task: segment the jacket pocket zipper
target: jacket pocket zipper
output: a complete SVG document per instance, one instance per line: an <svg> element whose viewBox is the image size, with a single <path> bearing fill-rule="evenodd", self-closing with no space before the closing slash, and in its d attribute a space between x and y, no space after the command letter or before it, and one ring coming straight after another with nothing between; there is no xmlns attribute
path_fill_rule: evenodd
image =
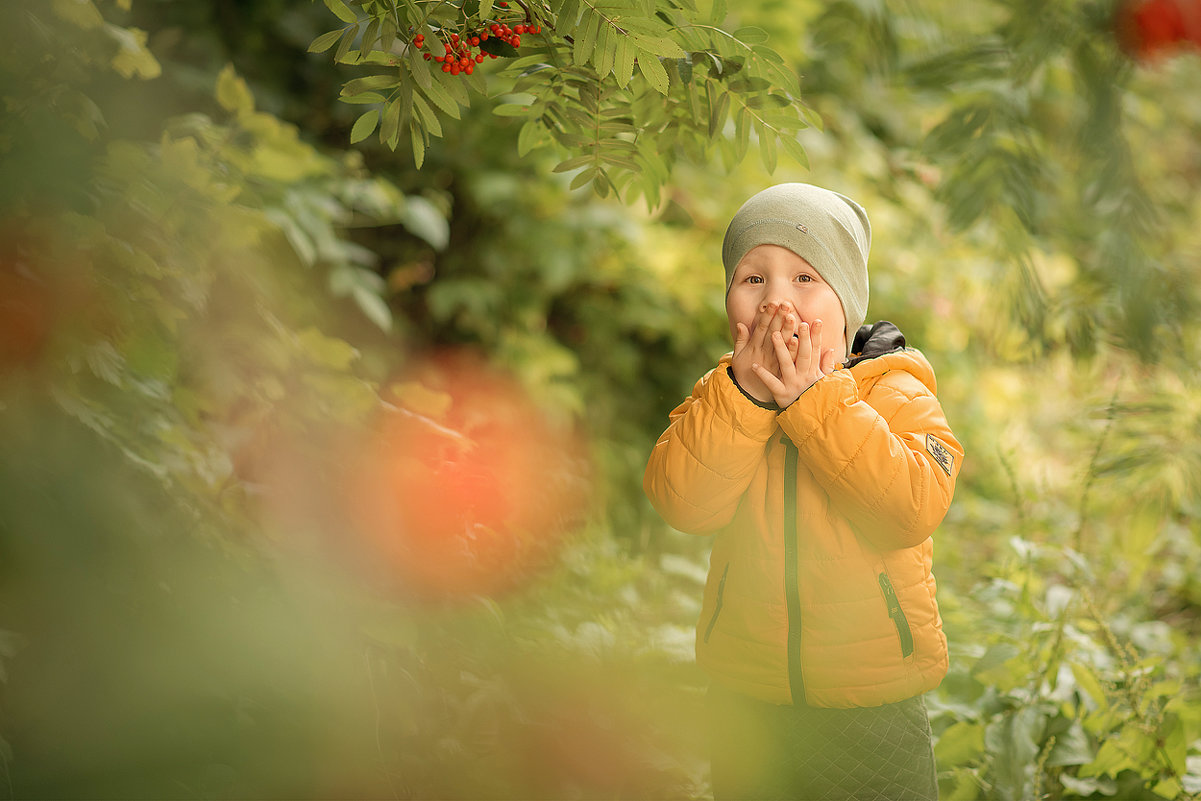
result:
<svg viewBox="0 0 1201 801"><path fill-rule="evenodd" d="M900 639L903 658L907 658L914 653L914 643L911 629L892 584L887 574L882 571L877 578L886 601L889 616L894 622Z"/></svg>
<svg viewBox="0 0 1201 801"><path fill-rule="evenodd" d="M704 636L704 642L708 643L711 634L714 628L723 605L724 589L730 565L727 562L718 586L714 610Z"/></svg>

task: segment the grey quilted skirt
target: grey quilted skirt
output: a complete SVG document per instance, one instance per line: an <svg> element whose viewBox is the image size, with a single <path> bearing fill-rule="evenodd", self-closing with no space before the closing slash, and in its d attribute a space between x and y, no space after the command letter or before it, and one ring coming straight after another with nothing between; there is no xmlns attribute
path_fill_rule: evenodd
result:
<svg viewBox="0 0 1201 801"><path fill-rule="evenodd" d="M879 707L850 709L780 706L765 703L716 687L709 692L712 743L711 776L715 801L754 799L787 799L795 801L935 801L938 795L931 733L924 701L919 697Z"/></svg>

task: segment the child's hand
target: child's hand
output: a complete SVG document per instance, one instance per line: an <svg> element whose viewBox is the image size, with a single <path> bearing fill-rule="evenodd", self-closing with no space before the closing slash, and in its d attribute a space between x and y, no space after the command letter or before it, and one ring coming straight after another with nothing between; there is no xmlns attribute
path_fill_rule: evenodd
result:
<svg viewBox="0 0 1201 801"><path fill-rule="evenodd" d="M815 320L812 326L802 322L799 327L798 338L789 342L779 329L770 334L771 343L779 369L778 375L774 374L760 363L753 364L752 369L779 407L784 408L792 403L817 380L833 371L835 364L835 350L822 347L822 320Z"/></svg>
<svg viewBox="0 0 1201 801"><path fill-rule="evenodd" d="M732 365L735 378L745 392L760 401L765 403L773 399L774 393L764 381L756 368L763 369L772 377L778 376L781 362L773 338L779 336L784 345L785 360L792 364L800 341L794 336L797 332L798 317L790 303L771 302L762 307L755 319L753 333L741 322L737 323Z"/></svg>

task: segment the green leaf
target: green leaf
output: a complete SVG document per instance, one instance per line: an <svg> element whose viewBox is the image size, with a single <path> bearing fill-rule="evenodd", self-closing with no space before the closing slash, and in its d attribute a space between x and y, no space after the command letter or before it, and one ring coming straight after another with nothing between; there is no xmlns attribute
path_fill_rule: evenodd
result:
<svg viewBox="0 0 1201 801"><path fill-rule="evenodd" d="M357 25L350 25L344 31L335 51L334 58L335 62L342 62L347 56L359 29Z"/></svg>
<svg viewBox="0 0 1201 801"><path fill-rule="evenodd" d="M774 173L777 165L776 138L775 132L765 125L759 125L758 127L761 161L765 170L769 175Z"/></svg>
<svg viewBox="0 0 1201 801"><path fill-rule="evenodd" d="M324 0L326 7L345 23L354 23L358 22L358 16L341 0Z"/></svg>
<svg viewBox="0 0 1201 801"><path fill-rule="evenodd" d="M780 136L780 142L787 154L793 158L797 163L806 169L810 168L807 153L804 148L796 138L792 136Z"/></svg>
<svg viewBox="0 0 1201 801"><path fill-rule="evenodd" d="M341 101L348 104L358 104L358 105L382 103L386 101L386 97L378 92L370 91L355 95L340 98Z"/></svg>
<svg viewBox="0 0 1201 801"><path fill-rule="evenodd" d="M351 80L346 83L342 90L342 94L346 96L356 95L368 91L389 88L399 85L400 81L396 75L372 75Z"/></svg>
<svg viewBox="0 0 1201 801"><path fill-rule="evenodd" d="M575 169L594 162L594 157L589 155L574 157L561 162L554 167L552 171L556 173L565 172Z"/></svg>
<svg viewBox="0 0 1201 801"><path fill-rule="evenodd" d="M664 95L668 94L669 88L669 80L666 70L659 58L655 55L646 51L639 51L637 62L640 72L656 91Z"/></svg>
<svg viewBox="0 0 1201 801"><path fill-rule="evenodd" d="M420 51L415 48L408 48L408 64L409 72L418 86L424 90L428 90L433 82L433 78L430 67L431 62L427 62L423 59Z"/></svg>
<svg viewBox="0 0 1201 801"><path fill-rule="evenodd" d="M371 53L374 44L379 38L381 23L379 19L375 18L368 23L363 36L360 41L360 51L361 59L366 60Z"/></svg>
<svg viewBox="0 0 1201 801"><path fill-rule="evenodd" d="M618 36L613 73L619 87L624 89L628 84L632 76L635 56L635 49L628 36Z"/></svg>
<svg viewBox="0 0 1201 801"><path fill-rule="evenodd" d="M596 177L598 177L599 171L597 167L593 166L583 170L574 177L569 186L569 190L574 190L579 188L590 182Z"/></svg>
<svg viewBox="0 0 1201 801"><path fill-rule="evenodd" d="M1109 698L1100 681L1089 666L1076 662L1071 662L1069 666L1073 676L1081 689L1098 704L1101 709L1109 708Z"/></svg>
<svg viewBox="0 0 1201 801"><path fill-rule="evenodd" d="M540 120L529 120L522 127L519 133L517 146L518 156L525 156L538 146L544 139L544 130Z"/></svg>
<svg viewBox="0 0 1201 801"><path fill-rule="evenodd" d="M407 196L402 219L402 223L406 229L440 251L445 249L449 241L449 223L431 202L420 196Z"/></svg>
<svg viewBox="0 0 1201 801"><path fill-rule="evenodd" d="M692 61L690 55L682 58L678 58L674 60L676 70L682 84L687 85L692 82ZM690 96L694 96L694 93L690 93Z"/></svg>
<svg viewBox="0 0 1201 801"><path fill-rule="evenodd" d="M1057 767L1083 765L1092 761L1095 757L1095 753L1080 721L1075 719L1071 724L1068 729L1055 735L1055 743L1046 761L1046 767Z"/></svg>
<svg viewBox="0 0 1201 801"><path fill-rule="evenodd" d="M432 135L438 137L443 136L443 130L436 114L420 94L414 93L412 96L413 106L420 121L422 126Z"/></svg>
<svg viewBox="0 0 1201 801"><path fill-rule="evenodd" d="M709 112L708 123L708 132L710 139L714 138L723 130L730 103L730 96L728 92L722 91L715 81L710 80L706 85Z"/></svg>
<svg viewBox="0 0 1201 801"><path fill-rule="evenodd" d="M353 298L366 317L378 326L382 331L390 331L393 323L392 314L386 302L376 293L362 286L356 286L352 291Z"/></svg>
<svg viewBox="0 0 1201 801"><path fill-rule="evenodd" d="M308 48L308 52L315 53L322 53L332 47L344 33L344 29L337 29L321 35L314 39Z"/></svg>
<svg viewBox="0 0 1201 801"><path fill-rule="evenodd" d="M726 0L713 0L708 19L710 25L721 26L725 21L727 14Z"/></svg>
<svg viewBox="0 0 1201 801"><path fill-rule="evenodd" d="M528 105L512 103L504 103L493 108L493 114L497 116L506 117L526 117L530 115L531 107Z"/></svg>
<svg viewBox="0 0 1201 801"><path fill-rule="evenodd" d="M415 120L410 127L410 134L415 166L418 170L421 168L424 160L425 148L425 134Z"/></svg>
<svg viewBox="0 0 1201 801"><path fill-rule="evenodd" d="M216 87L216 99L223 108L236 114L240 117L252 112L254 108L253 97L245 81L238 77L231 64L227 64L219 74Z"/></svg>
<svg viewBox="0 0 1201 801"><path fill-rule="evenodd" d="M970 764L981 760L984 755L984 726L978 723L967 721L958 721L939 735L934 750L939 766L944 769Z"/></svg>
<svg viewBox="0 0 1201 801"><path fill-rule="evenodd" d="M602 79L612 73L616 54L616 40L618 35L610 25L603 25L599 32L593 57L593 65L597 73Z"/></svg>
<svg viewBox="0 0 1201 801"><path fill-rule="evenodd" d="M401 104L399 100L395 100L387 105L380 124L380 136L382 142L389 143L396 139L400 117Z"/></svg>
<svg viewBox="0 0 1201 801"><path fill-rule="evenodd" d="M676 42L669 38L658 36L649 36L633 33L629 35L637 49L649 52L663 58L684 58L687 54Z"/></svg>
<svg viewBox="0 0 1201 801"><path fill-rule="evenodd" d="M345 370L359 358L359 351L347 342L343 340L325 335L316 328L310 327L297 334L298 343L311 362L336 370Z"/></svg>
<svg viewBox="0 0 1201 801"><path fill-rule="evenodd" d="M1161 797L1168 799L1175 799L1179 797L1183 788L1179 780L1174 777L1170 777L1157 782L1152 788L1152 792Z"/></svg>
<svg viewBox="0 0 1201 801"><path fill-rule="evenodd" d="M734 38L747 45L752 45L761 44L769 40L768 34L764 30L757 27L750 26L736 29L733 34Z"/></svg>
<svg viewBox="0 0 1201 801"><path fill-rule="evenodd" d="M555 30L561 35L567 35L573 33L578 21L579 13L579 0L564 0L555 21Z"/></svg>
<svg viewBox="0 0 1201 801"><path fill-rule="evenodd" d="M455 119L460 119L460 112L458 104L452 98L441 81L435 79L426 94L431 102L445 113Z"/></svg>
<svg viewBox="0 0 1201 801"><path fill-rule="evenodd" d="M608 25L602 19L599 13L594 10L586 16L587 18L581 28L577 29L573 52L573 59L576 64L584 64L592 59L600 28L602 24Z"/></svg>
<svg viewBox="0 0 1201 801"><path fill-rule="evenodd" d="M380 115L378 109L373 108L364 113L357 119L352 128L350 136L350 142L354 144L364 140L373 133L379 121Z"/></svg>
<svg viewBox="0 0 1201 801"><path fill-rule="evenodd" d="M490 17L491 17L493 9L493 0L480 0L477 14L477 18L482 21Z"/></svg>

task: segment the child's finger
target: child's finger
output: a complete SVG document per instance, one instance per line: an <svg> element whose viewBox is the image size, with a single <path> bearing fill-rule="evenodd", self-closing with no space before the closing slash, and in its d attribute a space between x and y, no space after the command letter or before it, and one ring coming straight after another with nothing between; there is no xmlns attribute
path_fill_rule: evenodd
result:
<svg viewBox="0 0 1201 801"><path fill-rule="evenodd" d="M780 331L773 334L772 344L780 367L781 378L787 380L795 373L795 367L788 343L792 341L791 337L786 341L784 336Z"/></svg>
<svg viewBox="0 0 1201 801"><path fill-rule="evenodd" d="M833 372L835 367L835 351L832 349L828 349L823 352L820 364L820 368L823 375L829 374Z"/></svg>
<svg viewBox="0 0 1201 801"><path fill-rule="evenodd" d="M794 359L795 369L802 374L807 374L811 368L813 355L813 351L810 326L806 322L801 322L798 332L797 347L796 353Z"/></svg>
<svg viewBox="0 0 1201 801"><path fill-rule="evenodd" d="M736 325L736 335L733 353L737 355L745 348L748 343L750 337L749 330L744 323L738 322Z"/></svg>
<svg viewBox="0 0 1201 801"><path fill-rule="evenodd" d="M784 390L784 385L777 376L774 375L761 365L756 363L752 365L752 371L757 375L773 396L776 395Z"/></svg>
<svg viewBox="0 0 1201 801"><path fill-rule="evenodd" d="M755 348L763 348L768 339L770 333L769 328L775 312L775 304L767 304L761 308L755 320L755 324L753 336L750 342Z"/></svg>
<svg viewBox="0 0 1201 801"><path fill-rule="evenodd" d="M810 327L810 338L812 354L821 354L822 350L822 340L823 324L821 319L816 319Z"/></svg>

